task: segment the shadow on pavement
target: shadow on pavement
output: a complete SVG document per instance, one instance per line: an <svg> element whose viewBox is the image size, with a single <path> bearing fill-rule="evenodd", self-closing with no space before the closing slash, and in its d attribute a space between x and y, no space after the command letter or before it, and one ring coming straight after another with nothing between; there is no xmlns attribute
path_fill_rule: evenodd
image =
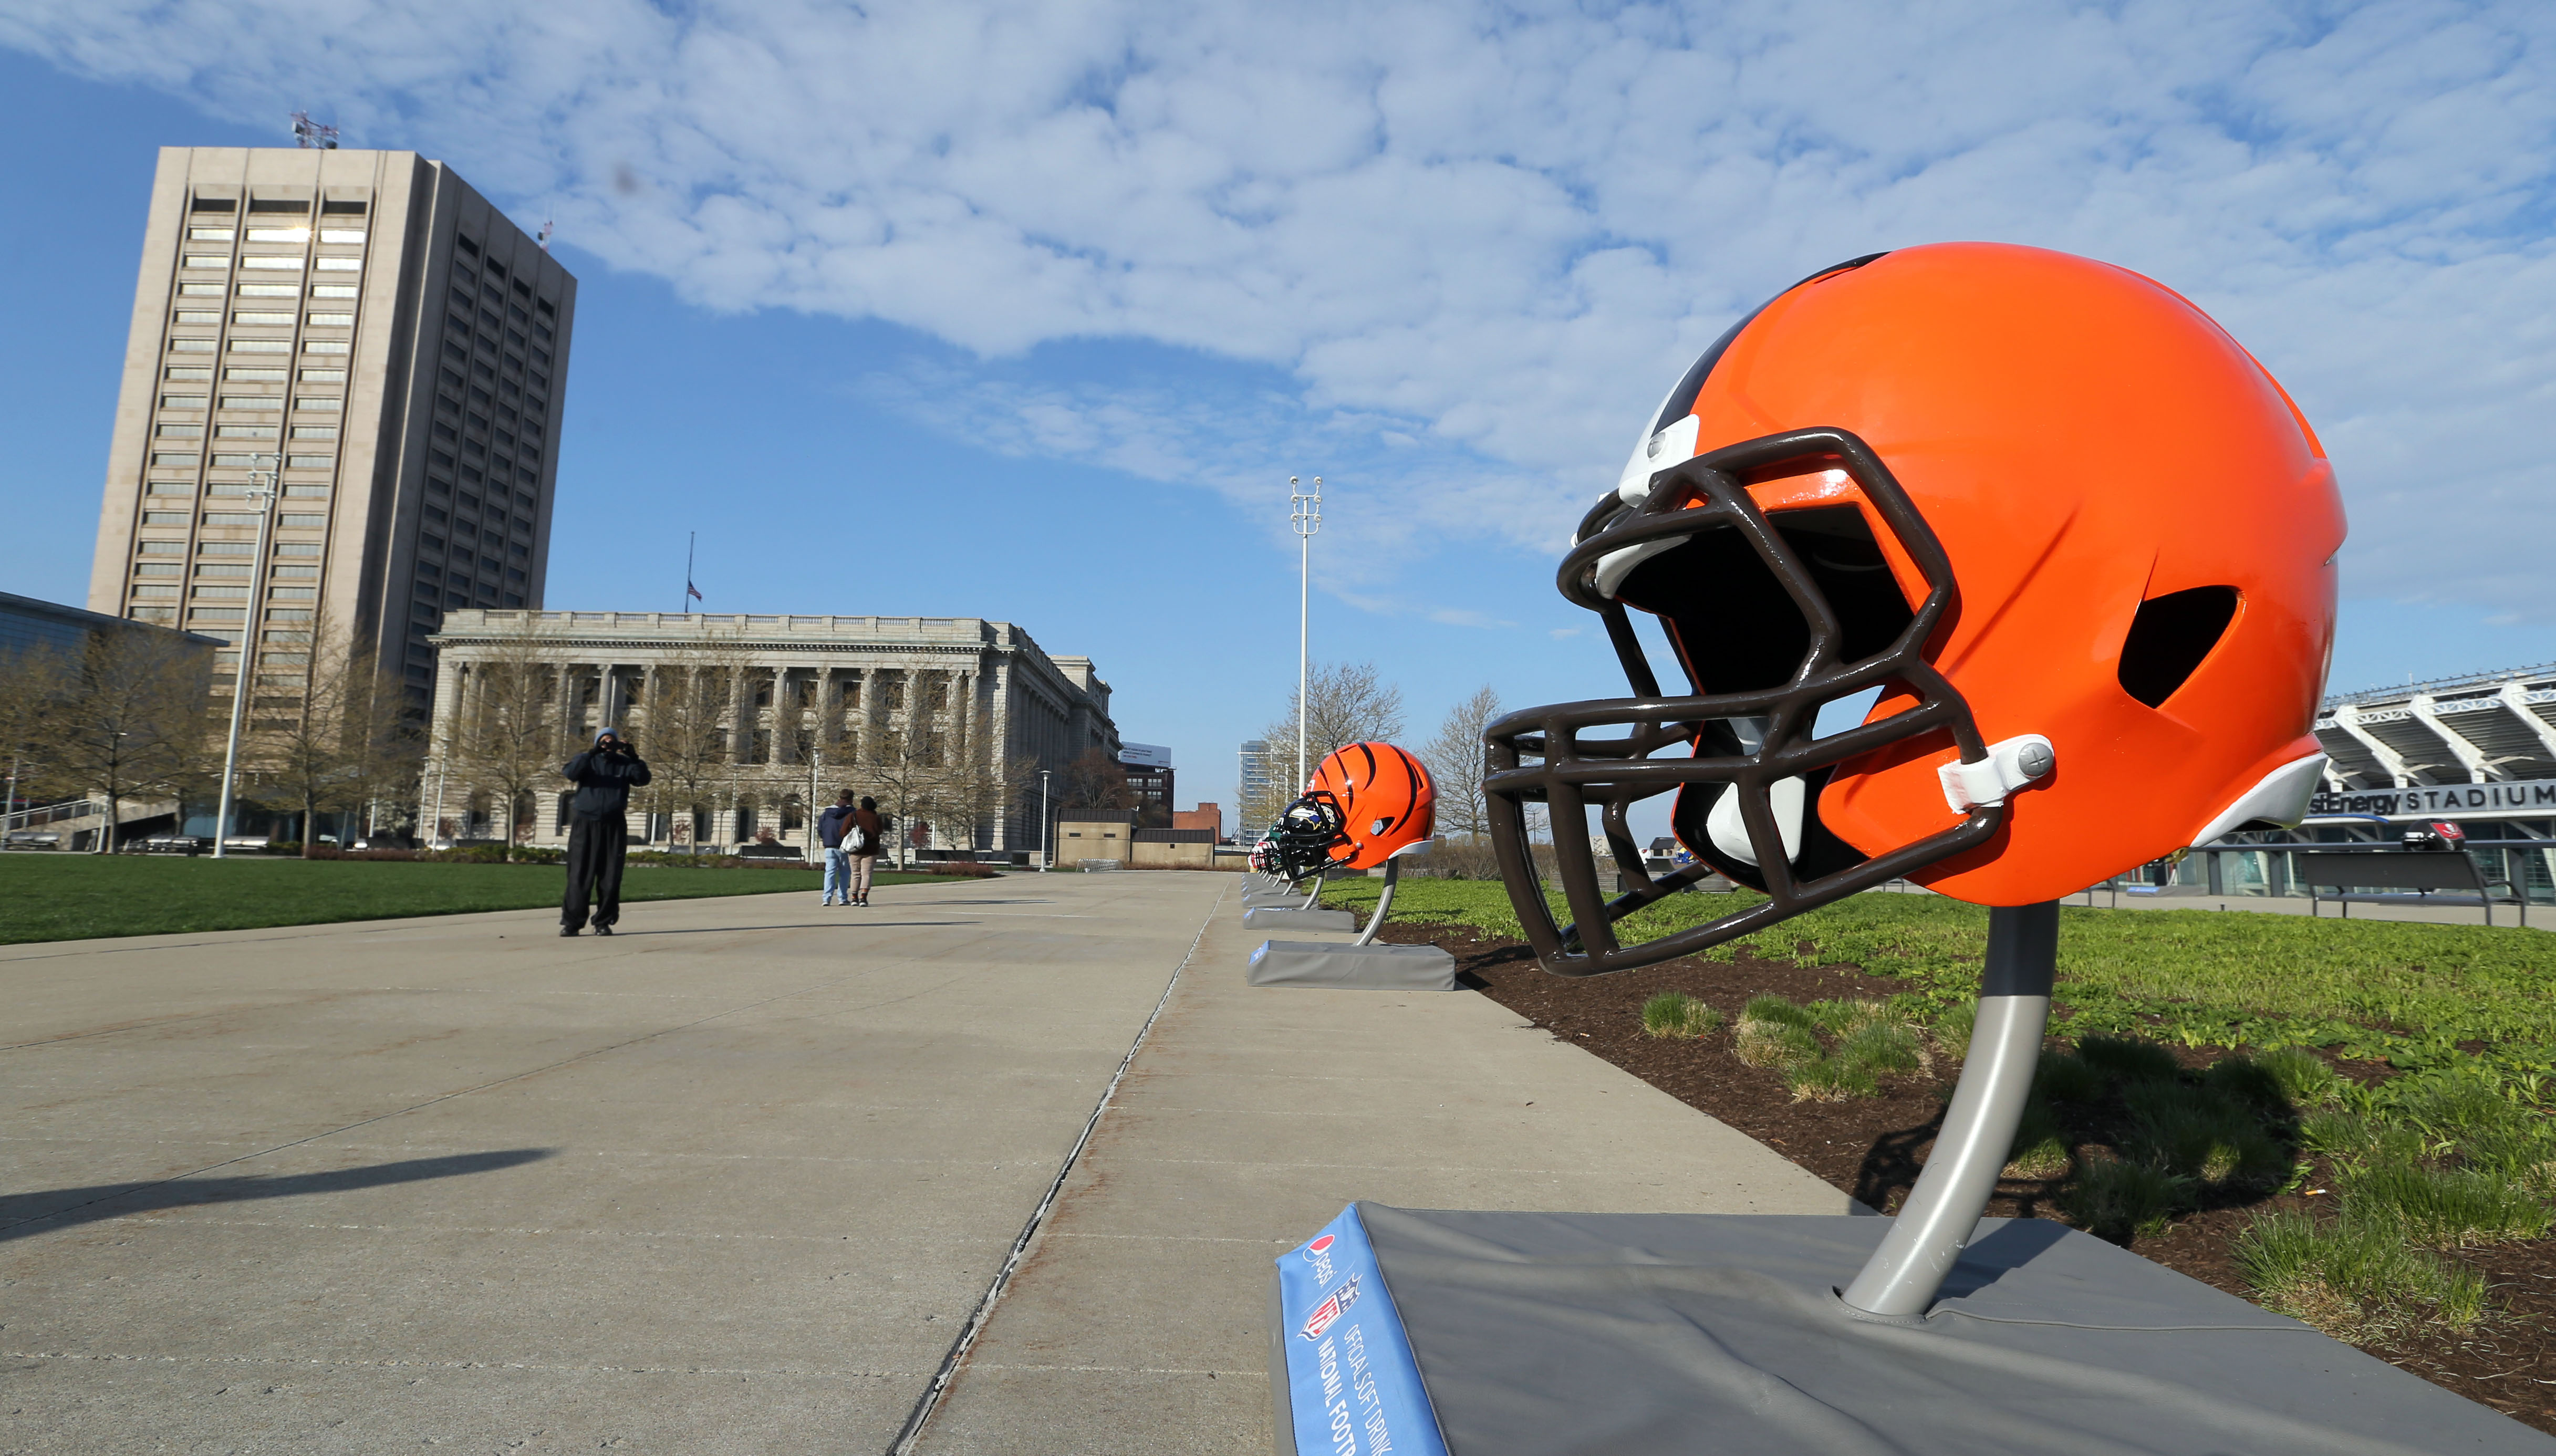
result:
<svg viewBox="0 0 2556 1456"><path fill-rule="evenodd" d="M76 1224L192 1206L346 1191L498 1170L552 1157L556 1148L523 1148L424 1158L306 1174L175 1179L0 1194L0 1242Z"/></svg>
<svg viewBox="0 0 2556 1456"><path fill-rule="evenodd" d="M659 936L701 934L730 934L790 929L831 929L857 926L877 928L926 928L980 924L971 920L951 920L924 922L905 922L847 918L810 923L756 925L650 930L631 930L616 926L610 940Z"/></svg>

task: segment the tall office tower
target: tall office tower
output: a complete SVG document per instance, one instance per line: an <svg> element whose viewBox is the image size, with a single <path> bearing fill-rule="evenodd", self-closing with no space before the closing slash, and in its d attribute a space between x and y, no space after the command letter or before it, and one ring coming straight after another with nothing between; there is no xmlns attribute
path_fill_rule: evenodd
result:
<svg viewBox="0 0 2556 1456"><path fill-rule="evenodd" d="M89 596L91 609L226 638L213 686L226 699L243 655L254 673L252 727L288 725L303 706L315 657L313 635L360 644L403 683L410 706L422 714L431 699L435 654L428 640L447 607L541 606L576 281L445 165L405 151L164 148L155 179ZM259 552L258 485L275 486L268 546Z"/></svg>

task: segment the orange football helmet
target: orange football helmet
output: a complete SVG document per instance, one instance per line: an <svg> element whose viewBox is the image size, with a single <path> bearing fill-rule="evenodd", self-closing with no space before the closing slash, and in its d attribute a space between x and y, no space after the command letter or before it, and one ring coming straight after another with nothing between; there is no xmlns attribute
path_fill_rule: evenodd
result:
<svg viewBox="0 0 2556 1456"><path fill-rule="evenodd" d="M1300 878L1323 867L1371 869L1431 837L1434 832L1434 785L1426 768L1414 754L1386 742L1359 742L1335 750L1319 762L1304 793L1281 817L1270 836L1290 877Z"/></svg>
<svg viewBox="0 0 2556 1456"><path fill-rule="evenodd" d="M1590 975L1681 956L1899 875L1987 906L2043 902L2236 828L2298 822L2325 762L2311 729L2332 642L2343 508L2321 444L2285 392L2241 346L2180 295L2127 270L2039 248L1960 242L1875 254L1812 275L1749 315L1714 343L1673 390L1618 482L1585 518L1559 575L1564 596L1601 614L1635 696L1524 709L1486 729L1495 850L1530 940L1549 970ZM1711 869L1768 891L1769 901L1636 949L1617 946L1610 922ZM1673 831L1700 863L1652 882L1624 827L1629 803L1674 790ZM1548 801L1572 929L1555 926L1526 848L1526 805ZM1587 837L1568 831L1598 808L1632 891L1609 904ZM1627 606L1655 616L1681 690L1664 689ZM1878 691L1860 725L1819 735L1820 708Z"/></svg>

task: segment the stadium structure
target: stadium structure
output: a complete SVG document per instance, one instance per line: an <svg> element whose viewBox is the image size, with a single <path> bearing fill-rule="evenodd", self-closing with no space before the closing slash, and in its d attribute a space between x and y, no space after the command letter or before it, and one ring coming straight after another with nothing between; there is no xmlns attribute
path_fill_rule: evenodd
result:
<svg viewBox="0 0 2556 1456"><path fill-rule="evenodd" d="M2556 904L2556 662L2336 695L2323 703L2314 728L2330 759L2324 783L2297 831L2236 833L2176 862L2152 865L2143 877L2159 885L2226 895L2300 894L2276 846L2404 846L2461 847L2476 860L2496 900ZM2433 834L2432 826L2450 826L2450 835Z"/></svg>

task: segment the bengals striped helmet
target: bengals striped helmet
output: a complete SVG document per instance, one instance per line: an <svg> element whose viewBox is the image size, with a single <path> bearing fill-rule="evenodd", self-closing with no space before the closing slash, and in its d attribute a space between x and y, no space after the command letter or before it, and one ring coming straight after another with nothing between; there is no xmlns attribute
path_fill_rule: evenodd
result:
<svg viewBox="0 0 2556 1456"><path fill-rule="evenodd" d="M1321 760L1300 803L1327 800L1337 805L1340 829L1327 850L1333 866L1371 869L1434 834L1434 787L1427 769L1414 754L1386 742L1359 742L1336 750Z"/></svg>

